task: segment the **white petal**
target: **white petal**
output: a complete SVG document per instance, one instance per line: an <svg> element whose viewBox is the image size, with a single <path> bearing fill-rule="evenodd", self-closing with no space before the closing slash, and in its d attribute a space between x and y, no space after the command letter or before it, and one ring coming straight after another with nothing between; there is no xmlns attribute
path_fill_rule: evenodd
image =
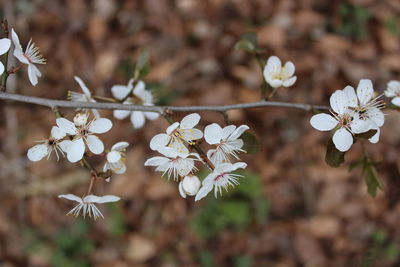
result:
<svg viewBox="0 0 400 267"><path fill-rule="evenodd" d="M28 66L28 76L30 81L33 86L36 86L38 82L38 77L42 76L40 72L34 64L30 63Z"/></svg>
<svg viewBox="0 0 400 267"><path fill-rule="evenodd" d="M180 128L183 129L190 129L197 125L199 123L200 119L201 118L199 114L195 113L193 113L188 115L183 118L180 124Z"/></svg>
<svg viewBox="0 0 400 267"><path fill-rule="evenodd" d="M284 81L283 80L282 86L286 87L290 87L291 86L296 82L297 78L297 76L294 76L290 78Z"/></svg>
<svg viewBox="0 0 400 267"><path fill-rule="evenodd" d="M340 115L343 115L347 110L349 102L347 96L344 92L340 90L337 90L331 95L330 100L330 104L333 110L334 111Z"/></svg>
<svg viewBox="0 0 400 267"><path fill-rule="evenodd" d="M371 123L367 120L357 119L353 119L353 120L351 123L351 129L353 133L357 134L364 133L370 130L371 126Z"/></svg>
<svg viewBox="0 0 400 267"><path fill-rule="evenodd" d="M104 118L98 118L100 119L95 119L95 120L91 122L89 128L88 127L89 132L93 133L97 133L99 134L104 133L108 131L112 128L112 124L111 120Z"/></svg>
<svg viewBox="0 0 400 267"><path fill-rule="evenodd" d="M353 138L351 134L344 128L340 128L342 129L337 130L333 136L333 142L338 150L342 152L349 150L353 143Z"/></svg>
<svg viewBox="0 0 400 267"><path fill-rule="evenodd" d="M349 106L354 108L358 107L358 99L355 91L353 87L351 86L346 86L342 91L345 93L348 99Z"/></svg>
<svg viewBox="0 0 400 267"><path fill-rule="evenodd" d="M295 65L290 61L289 61L285 63L283 71L283 75L287 77L290 77L294 75L295 71Z"/></svg>
<svg viewBox="0 0 400 267"><path fill-rule="evenodd" d="M143 112L145 113L145 117L150 120L154 120L159 118L160 114L156 112Z"/></svg>
<svg viewBox="0 0 400 267"><path fill-rule="evenodd" d="M178 128L180 124L179 122L175 122L169 126L166 130L166 133L169 135L170 134Z"/></svg>
<svg viewBox="0 0 400 267"><path fill-rule="evenodd" d="M85 151L85 146L82 138L78 138L78 139L71 141L67 147L67 159L71 162L73 163L78 161L82 159Z"/></svg>
<svg viewBox="0 0 400 267"><path fill-rule="evenodd" d="M227 140L228 137L235 131L236 127L235 125L229 125L225 127L222 130L222 138L223 140Z"/></svg>
<svg viewBox="0 0 400 267"><path fill-rule="evenodd" d="M2 55L6 53L9 49L11 45L11 43L10 39L6 38L2 38L1 40L0 38L0 55Z"/></svg>
<svg viewBox="0 0 400 267"><path fill-rule="evenodd" d="M83 202L88 203L99 203L99 201L101 197L94 195L88 195L83 198Z"/></svg>
<svg viewBox="0 0 400 267"><path fill-rule="evenodd" d="M397 81L393 80L387 83L387 88L384 93L386 97L394 97L398 95L399 92L400 94L400 81Z"/></svg>
<svg viewBox="0 0 400 267"><path fill-rule="evenodd" d="M58 198L63 198L74 201L81 203L82 203L82 198L79 197L75 195L71 194L61 194L63 195L59 195Z"/></svg>
<svg viewBox="0 0 400 267"><path fill-rule="evenodd" d="M184 198L186 198L186 194L184 190L183 189L183 185L182 180L179 184L179 187L178 185L180 195Z"/></svg>
<svg viewBox="0 0 400 267"><path fill-rule="evenodd" d="M366 113L366 114L370 120L372 120L378 127L382 127L384 123L384 114L380 109L376 108L370 108Z"/></svg>
<svg viewBox="0 0 400 267"><path fill-rule="evenodd" d="M24 56L21 44L20 43L18 36L14 30L13 28L12 31L12 39L14 46L14 55L20 62L25 64L29 64L29 63L28 59Z"/></svg>
<svg viewBox="0 0 400 267"><path fill-rule="evenodd" d="M245 169L247 166L247 164L243 162L236 162L238 163L234 163L232 167L233 167L232 170L233 171L237 170L238 169Z"/></svg>
<svg viewBox="0 0 400 267"><path fill-rule="evenodd" d="M131 122L133 126L135 129L139 129L143 127L145 123L145 117L143 112L141 111L133 111L131 115Z"/></svg>
<svg viewBox="0 0 400 267"><path fill-rule="evenodd" d="M112 167L113 171L117 174L122 174L126 172L126 166L121 160L120 162L114 163Z"/></svg>
<svg viewBox="0 0 400 267"><path fill-rule="evenodd" d="M243 133L245 131L249 129L250 128L246 125L242 125L240 126L229 136L228 140L230 141L235 140L240 137Z"/></svg>
<svg viewBox="0 0 400 267"><path fill-rule="evenodd" d="M281 61L277 56L270 56L267 61L266 67L267 66L269 70L274 69L280 68L278 69L280 70L282 66Z"/></svg>
<svg viewBox="0 0 400 267"><path fill-rule="evenodd" d="M206 196L213 188L213 184L206 184L208 185L203 185L200 189L196 195L195 200L196 201L200 200Z"/></svg>
<svg viewBox="0 0 400 267"><path fill-rule="evenodd" d="M391 102L392 102L392 104L400 107L400 97L396 97L394 98L393 98Z"/></svg>
<svg viewBox="0 0 400 267"><path fill-rule="evenodd" d="M72 141L68 140L64 140L59 143L58 144L59 147L65 152L69 151L68 150L68 146L71 145Z"/></svg>
<svg viewBox="0 0 400 267"><path fill-rule="evenodd" d="M0 74L1 76L4 72L4 67L3 63L0 62Z"/></svg>
<svg viewBox="0 0 400 267"><path fill-rule="evenodd" d="M100 198L97 203L102 203L115 202L120 200L120 197L119 197L112 195L107 195L100 197Z"/></svg>
<svg viewBox="0 0 400 267"><path fill-rule="evenodd" d="M367 140L371 141L370 142L375 144L375 143L379 142L380 134L380 128L378 127L373 129L378 131L376 133L376 134Z"/></svg>
<svg viewBox="0 0 400 267"><path fill-rule="evenodd" d="M90 151L95 154L101 154L104 150L104 145L103 143L97 136L93 135L88 135L86 139L86 142Z"/></svg>
<svg viewBox="0 0 400 267"><path fill-rule="evenodd" d="M133 91L133 92L136 96L141 97L143 93L145 90L145 83L142 81L138 81L138 82Z"/></svg>
<svg viewBox="0 0 400 267"><path fill-rule="evenodd" d="M129 146L129 143L124 141L120 142L119 142L113 145L111 149L112 150L121 151L125 149L125 148Z"/></svg>
<svg viewBox="0 0 400 267"><path fill-rule="evenodd" d="M283 85L283 81L278 79L272 79L274 80L268 79L265 80L269 83L270 86L274 88L281 87Z"/></svg>
<svg viewBox="0 0 400 267"><path fill-rule="evenodd" d="M144 164L144 166L159 166L164 164L170 161L169 160L169 159L165 157L157 156L155 157L149 158Z"/></svg>
<svg viewBox="0 0 400 267"><path fill-rule="evenodd" d="M371 80L367 79L361 79L357 87L357 94L360 104L363 105L367 103L373 98L374 94L373 86Z"/></svg>
<svg viewBox="0 0 400 267"><path fill-rule="evenodd" d="M202 138L203 136L203 134L201 130L197 129L184 129L180 131L182 138L186 141L197 140Z"/></svg>
<svg viewBox="0 0 400 267"><path fill-rule="evenodd" d="M75 81L78 83L85 95L89 98L91 98L91 93L87 86L85 84L78 76L74 76Z"/></svg>
<svg viewBox="0 0 400 267"><path fill-rule="evenodd" d="M121 158L121 154L119 152L115 151L110 151L112 152L107 153L107 161L111 163L115 163L119 161Z"/></svg>
<svg viewBox="0 0 400 267"><path fill-rule="evenodd" d="M170 147L162 147L158 149L158 152L165 156L169 158L177 158L175 157L179 156L183 158L185 158L189 155L186 153L180 153L176 148Z"/></svg>
<svg viewBox="0 0 400 267"><path fill-rule="evenodd" d="M74 123L64 118L57 118L56 121L57 126L62 130L68 134L73 135L77 134L77 129Z"/></svg>
<svg viewBox="0 0 400 267"><path fill-rule="evenodd" d="M324 113L320 113L320 114L313 115L310 120L310 123L312 127L318 130L323 131L329 131L333 129L338 123L338 122L335 118L330 115Z"/></svg>
<svg viewBox="0 0 400 267"><path fill-rule="evenodd" d="M116 85L112 86L111 90L113 97L119 100L121 100L125 98L131 92L132 88L132 82L130 81L128 85L129 86L121 85Z"/></svg>
<svg viewBox="0 0 400 267"><path fill-rule="evenodd" d="M65 137L66 135L65 131L64 131L60 128L56 126L53 126L51 130L51 136L57 140L59 140Z"/></svg>
<svg viewBox="0 0 400 267"><path fill-rule="evenodd" d="M113 112L113 116L117 119L121 120L127 118L131 113L131 111L127 110L114 110Z"/></svg>
<svg viewBox="0 0 400 267"><path fill-rule="evenodd" d="M220 142L222 138L223 130L218 124L214 123L205 127L204 133L204 137L207 143L211 145L217 144L220 143Z"/></svg>
<svg viewBox="0 0 400 267"><path fill-rule="evenodd" d="M40 160L47 156L49 152L49 148L47 144L38 144L29 149L27 155L29 159L30 160L35 162Z"/></svg>
<svg viewBox="0 0 400 267"><path fill-rule="evenodd" d="M150 148L153 150L158 150L159 148L167 146L167 145L170 140L170 136L166 134L158 134L152 138L150 142Z"/></svg>

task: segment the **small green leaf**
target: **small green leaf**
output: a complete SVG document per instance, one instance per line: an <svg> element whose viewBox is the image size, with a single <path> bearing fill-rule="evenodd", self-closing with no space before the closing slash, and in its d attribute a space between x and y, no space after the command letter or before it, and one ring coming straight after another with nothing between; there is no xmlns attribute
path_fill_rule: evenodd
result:
<svg viewBox="0 0 400 267"><path fill-rule="evenodd" d="M325 158L326 163L331 166L334 167L338 167L344 162L344 158L345 152L342 152L337 149L334 144L331 137L328 142L327 147Z"/></svg>
<svg viewBox="0 0 400 267"><path fill-rule="evenodd" d="M376 197L377 190L378 188L382 190L383 190L383 183L380 178L378 174L374 165L367 159L364 162L364 171L368 192L372 197Z"/></svg>
<svg viewBox="0 0 400 267"><path fill-rule="evenodd" d="M143 49L140 54L136 63L135 68L134 75L134 79L136 80L144 78L149 72L150 70L149 57L149 52L145 49Z"/></svg>
<svg viewBox="0 0 400 267"><path fill-rule="evenodd" d="M378 131L373 129L371 130L370 130L364 133L358 134L355 135L356 138L359 138L368 139L375 135L377 132Z"/></svg>
<svg viewBox="0 0 400 267"><path fill-rule="evenodd" d="M246 151L247 153L252 154L256 153L260 150L260 146L258 141L256 137L252 134L248 132L244 132L241 136L240 139L242 139L244 143L242 149Z"/></svg>
<svg viewBox="0 0 400 267"><path fill-rule="evenodd" d="M236 49L240 49L249 52L255 52L257 49L257 37L256 33L252 32L248 32L244 34L241 37L240 41L237 42L235 46Z"/></svg>

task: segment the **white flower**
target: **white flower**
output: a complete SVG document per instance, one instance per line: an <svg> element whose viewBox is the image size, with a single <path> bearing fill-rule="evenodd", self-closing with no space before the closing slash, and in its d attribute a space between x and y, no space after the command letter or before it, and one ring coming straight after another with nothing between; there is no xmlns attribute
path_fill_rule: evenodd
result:
<svg viewBox="0 0 400 267"><path fill-rule="evenodd" d="M81 198L75 195L71 194L67 194L65 195L60 195L57 197L79 202L77 203L80 203L67 213L67 215L72 214L76 217L79 216L79 215L82 210L82 214L85 219L86 215L87 214L95 219L99 217L105 218L104 217L100 211L95 205L95 203L101 204L102 203L115 202L120 200L120 198L116 196L112 195L107 195L99 197L100 196L90 195L86 196L83 198Z"/></svg>
<svg viewBox="0 0 400 267"><path fill-rule="evenodd" d="M38 161L42 159L46 156L47 156L47 160L49 158L53 150L54 151L55 151L58 161L59 157L58 152L60 152L62 156L63 154L64 156L63 150L65 149L65 145L67 144L66 140L62 141L61 141L66 135L66 133L58 127L57 126L53 126L51 130L51 133L50 138L39 142L43 143L34 146L28 150L27 155L30 161Z"/></svg>
<svg viewBox="0 0 400 267"><path fill-rule="evenodd" d="M264 68L263 74L265 79L269 85L275 88L283 86L288 87L292 86L296 81L297 77L293 76L295 72L295 65L289 61L285 63L284 67L283 67L280 59L276 56L272 56L268 58L267 63Z"/></svg>
<svg viewBox="0 0 400 267"><path fill-rule="evenodd" d="M111 151L107 153L107 161L104 166L103 171L105 172L110 169L114 172L118 174L122 174L126 171L126 167L125 163L126 157L124 152L129 145L127 142L118 142L112 146Z"/></svg>
<svg viewBox="0 0 400 267"><path fill-rule="evenodd" d="M322 113L314 115L310 120L311 125L316 129L322 131L329 131L337 127L338 127L334 134L332 139L334 144L337 149L343 152L348 151L353 143L353 138L352 133L360 133L368 131L370 127L368 123L364 120L360 120L358 113L354 111L349 108L349 100L345 92L341 90L337 90L331 95L330 100L330 104L332 109L335 113L331 112L332 115Z"/></svg>
<svg viewBox="0 0 400 267"><path fill-rule="evenodd" d="M370 127L367 131L372 129L377 130L376 134L368 139L372 143L377 143L379 140L380 131L379 127L382 127L384 123L384 113L380 110L384 105L383 101L378 100L380 96L374 98L374 93L373 86L371 80L367 79L361 79L357 87L357 94L352 86L346 86L343 90L346 94L349 100L349 107L353 108L354 111L358 113L360 120L364 120L368 123Z"/></svg>
<svg viewBox="0 0 400 267"><path fill-rule="evenodd" d="M0 38L0 56L4 54L9 50L11 43L10 39L6 38L2 38L1 40ZM2 75L5 69L5 67L1 61L0 63L0 75Z"/></svg>
<svg viewBox="0 0 400 267"><path fill-rule="evenodd" d="M145 84L143 81L139 81L133 90L133 84L134 80L131 78L127 86L123 85L114 85L111 89L113 95L115 99L121 100L126 99L122 104L132 104L149 106L153 106L153 97L150 91L145 90ZM127 110L114 110L113 114L115 118L122 120L126 118L130 115L131 122L134 128L137 129L144 127L145 119L153 120L157 119L160 115L156 112L129 111ZM131 92L133 94L130 96Z"/></svg>
<svg viewBox="0 0 400 267"><path fill-rule="evenodd" d="M92 98L92 95L90 91L83 81L78 77L76 76L74 76L75 81L79 84L83 92L83 95L82 93L78 93L73 91L69 91L69 97L71 101L78 102L91 102L95 103L97 101ZM93 114L96 118L100 118L100 116L99 112L95 109L91 109L91 110Z"/></svg>
<svg viewBox="0 0 400 267"><path fill-rule="evenodd" d="M185 153L179 152L175 149L170 147L164 147L157 150L165 157L159 156L153 157L147 160L144 164L146 166L156 166L158 167L154 170L163 172L163 175L167 173L169 179L172 175L174 180L178 180L178 175L183 176L187 175L193 171L198 171L194 164L195 160L199 160L199 155L196 153Z"/></svg>
<svg viewBox="0 0 400 267"><path fill-rule="evenodd" d="M150 143L150 148L153 150L157 150L163 147L167 146L172 147L178 150L178 152L184 153L188 153L188 149L185 145L185 142L193 145L193 140L201 139L204 136L201 130L192 128L198 124L200 119L200 115L196 113L193 113L186 116L182 119L180 123L176 122L171 125L166 129L166 133L156 135L152 139Z"/></svg>
<svg viewBox="0 0 400 267"><path fill-rule="evenodd" d="M59 127L69 135L74 136L72 141L68 141L65 151L67 153L67 157L70 162L76 162L82 159L85 152L85 143L86 143L90 151L95 154L100 154L104 151L104 147L103 142L94 134L101 134L106 132L110 130L112 126L112 122L108 119L104 118L95 119L88 123L88 115L79 113L74 117L74 123L64 118L60 118L56 119L56 122Z"/></svg>
<svg viewBox="0 0 400 267"><path fill-rule="evenodd" d="M13 28L12 30L12 39L15 47L14 52L14 56L22 63L28 65L28 74L30 82L35 86L38 82L38 77L41 77L41 73L37 67L33 64L46 64L46 61L40 53L39 48L30 40L24 53L20 43L19 38Z"/></svg>
<svg viewBox="0 0 400 267"><path fill-rule="evenodd" d="M242 125L237 128L235 125L231 125L221 128L218 124L214 123L206 126L204 133L204 137L207 143L211 145L215 145L217 147L214 149L210 149L207 153L207 157L214 163L220 163L225 161L229 161L230 156L232 156L239 160L238 152L246 152L242 149L243 145L243 140L239 139L243 132L250 128L246 125Z"/></svg>
<svg viewBox="0 0 400 267"><path fill-rule="evenodd" d="M384 93L386 97L390 97L389 98L393 97L393 99L391 101L392 104L400 107L400 81L397 81L393 80L387 83L387 88Z"/></svg>
<svg viewBox="0 0 400 267"><path fill-rule="evenodd" d="M192 196L196 195L199 190L201 183L198 177L194 175L187 175L189 176L185 176L183 180L179 183L179 191L180 195L184 198L186 198L186 195Z"/></svg>
<svg viewBox="0 0 400 267"><path fill-rule="evenodd" d="M214 188L214 194L217 198L218 193L222 194L222 189L223 187L226 191L229 186L235 187L234 186L239 184L238 178L244 176L237 174L230 173L241 168L243 169L247 167L247 164L242 162L238 162L233 164L229 163L223 163L216 165L214 170L203 180L201 188L196 195L195 202L203 198Z"/></svg>

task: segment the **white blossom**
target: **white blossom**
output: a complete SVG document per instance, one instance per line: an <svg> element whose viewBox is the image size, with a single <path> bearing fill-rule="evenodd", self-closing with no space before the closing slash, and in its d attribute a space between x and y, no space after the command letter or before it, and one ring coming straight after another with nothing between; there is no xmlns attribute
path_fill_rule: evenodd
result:
<svg viewBox="0 0 400 267"><path fill-rule="evenodd" d="M196 153L186 153L177 151L175 148L169 147L163 147L158 150L163 156L156 156L149 159L143 164L146 166L154 166L158 167L154 170L158 171L163 172L163 175L167 174L169 179L172 176L174 180L177 180L179 175L181 176L185 176L192 172L197 171L197 169L195 166L195 160L199 160L199 155Z"/></svg>
<svg viewBox="0 0 400 267"><path fill-rule="evenodd" d="M69 91L69 97L71 101L78 102L90 102L94 103L97 101L96 100L92 98L92 95L90 90L80 78L76 76L74 76L75 81L78 83L81 88L83 92L84 93L73 92L75 91ZM95 109L91 109L92 112L95 117L96 118L100 118L100 116L99 112ZM83 109L84 111L86 110L84 109Z"/></svg>
<svg viewBox="0 0 400 267"><path fill-rule="evenodd" d="M133 90L133 84L135 80L131 79L127 86L123 85L114 85L111 89L113 95L115 99L121 100L126 99L122 104L132 104L150 106L154 105L153 101L153 97L150 91L145 90L145 84L143 81L139 81ZM115 118L122 120L130 116L131 123L136 130L143 127L145 123L145 119L154 120L158 118L159 114L155 112L131 111L127 110L114 110L113 114Z"/></svg>
<svg viewBox="0 0 400 267"><path fill-rule="evenodd" d="M108 119L104 118L95 119L89 122L88 121L88 113L78 113L74 118L74 123L64 118L59 118L55 121L59 127L69 135L73 136L72 142L68 140L65 151L67 154L67 159L71 162L76 162L82 159L85 152L85 142L91 152L95 154L100 154L104 151L104 147L103 142L94 134L101 134L106 132L110 130L112 126L112 122Z"/></svg>
<svg viewBox="0 0 400 267"><path fill-rule="evenodd" d="M393 98L391 101L392 104L396 106L400 107L400 81L392 80L387 83L387 88L384 93L386 97Z"/></svg>
<svg viewBox="0 0 400 267"><path fill-rule="evenodd" d="M368 131L370 127L369 123L363 120L360 120L358 113L351 109L350 106L349 100L345 92L341 90L337 90L330 96L330 104L333 111L331 111L331 115L323 113L314 115L310 120L311 125L316 129L322 131L328 131L332 130L336 127L338 128L334 134L332 140L338 150L344 152L350 149L350 148L353 143L353 138L352 134L362 133Z"/></svg>
<svg viewBox="0 0 400 267"><path fill-rule="evenodd" d="M186 198L186 195L192 196L196 195L200 188L201 184L201 183L198 177L194 175L187 175L189 176L185 176L181 182L179 184L179 191L180 195L184 198Z"/></svg>
<svg viewBox="0 0 400 267"><path fill-rule="evenodd" d="M238 162L233 164L229 163L223 163L216 165L214 170L202 181L202 186L196 195L195 202L203 198L214 188L214 194L216 198L218 194L222 194L222 187L227 191L228 187L231 186L233 187L239 184L238 179L244 175L234 174L232 172L238 169L243 169L247 167L247 164L243 162Z"/></svg>
<svg viewBox="0 0 400 267"><path fill-rule="evenodd" d="M30 40L24 53L20 43L19 38L13 28L12 30L12 39L15 47L14 52L14 56L22 63L28 65L28 76L31 83L35 86L38 82L38 77L41 77L41 73L35 64L46 64L46 61L40 53L39 48Z"/></svg>
<svg viewBox="0 0 400 267"><path fill-rule="evenodd" d="M242 149L243 145L243 140L239 138L243 132L250 128L246 125L242 125L238 127L231 125L221 128L218 124L214 123L206 126L204 133L204 137L207 143L216 147L215 149L210 149L207 153L207 157L214 163L219 163L229 161L230 155L239 160L238 153L241 152L246 152Z"/></svg>
<svg viewBox="0 0 400 267"><path fill-rule="evenodd" d="M166 133L159 134L153 137L150 143L150 148L153 150L158 150L166 146L175 148L178 152L183 153L188 153L188 150L184 143L192 144L194 140L202 139L203 135L202 131L194 128L200 121L200 115L196 113L193 113L186 116L182 119L180 123L176 122L171 125L167 128Z"/></svg>
<svg viewBox="0 0 400 267"><path fill-rule="evenodd" d="M379 100L380 96L374 98L374 93L373 86L371 80L367 79L361 79L357 87L357 91L355 91L353 87L349 86L345 87L343 90L346 94L349 100L349 107L353 109L356 113L357 112L360 120L364 120L369 126L369 130L377 130L376 134L368 139L372 143L376 143L379 141L380 129L384 123L384 113L380 110L384 105L383 101Z"/></svg>
<svg viewBox="0 0 400 267"><path fill-rule="evenodd" d="M270 86L275 88L283 86L286 87L290 87L296 82L297 78L296 76L293 76L295 72L295 65L290 61L286 62L283 67L280 59L276 56L272 56L268 58L267 63L264 68L263 74L266 81Z"/></svg>
<svg viewBox="0 0 400 267"><path fill-rule="evenodd" d="M3 55L8 52L9 49L11 45L11 43L10 39L6 38L2 38L1 40L0 38L0 56ZM1 61L0 62L0 75L2 75L5 69L5 67Z"/></svg>
<svg viewBox="0 0 400 267"><path fill-rule="evenodd" d="M67 194L63 195L59 195L58 197L78 202L78 205L68 212L67 215L72 214L76 217L82 212L84 219L87 215L96 219L99 217L105 218L104 217L100 211L95 205L96 203L98 204L111 202L115 202L120 200L120 198L116 196L112 195L99 196L93 195L88 195L82 198L72 194Z"/></svg>
<svg viewBox="0 0 400 267"><path fill-rule="evenodd" d="M63 150L64 150L67 143L66 140L62 141L62 140L66 135L66 133L58 127L57 126L53 126L51 130L51 133L49 138L45 140L39 141L41 144L36 145L29 149L27 153L28 158L32 161L38 161L42 159L47 156L47 160L49 158L53 150L56 154L57 158L58 161L59 157L59 153L64 156Z"/></svg>
<svg viewBox="0 0 400 267"><path fill-rule="evenodd" d="M120 174L124 173L126 170L126 164L125 166L126 156L124 152L129 145L127 142L118 142L112 146L111 151L107 153L106 157L107 161L104 166L103 171L105 172L110 169L115 173Z"/></svg>

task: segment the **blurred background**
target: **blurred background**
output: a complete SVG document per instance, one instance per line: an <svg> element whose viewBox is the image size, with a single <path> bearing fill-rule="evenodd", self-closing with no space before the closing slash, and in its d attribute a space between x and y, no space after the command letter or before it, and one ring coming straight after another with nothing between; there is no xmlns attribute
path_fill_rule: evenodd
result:
<svg viewBox="0 0 400 267"><path fill-rule="evenodd" d="M177 183L167 180L143 165L145 159L157 155L148 148L151 137L165 130L168 123L161 119L147 123L142 130L134 130L129 120L115 121L113 129L102 136L107 148L119 140L131 143L127 153L127 173L113 177L110 183L100 181L95 184L95 194L115 194L122 198L121 202L100 207L106 219L94 220L64 216L73 207L71 202L58 199L57 195L65 193L85 194L90 173L64 160L45 160L35 163L27 161L26 152L36 141L46 138L55 122L54 114L47 108L23 104L10 104L2 102L0 108L0 266L281 266L400 266L400 227L399 181L400 114L388 110L379 145L366 145L385 184L385 191L374 198L369 196L361 170L349 171L349 166L361 157L361 144L356 144L346 156L346 164L334 169L324 162L325 148L329 135L312 129L309 123L311 114L299 110L275 108L230 111L229 120L236 125L247 124L260 141L260 152L241 157L249 165L239 186L216 200L212 195L195 204L193 198L183 199L179 196ZM37 87L30 86L25 68L8 81L8 92L65 100L68 90L81 91L73 79L74 74L81 77L96 95L111 96L110 87L115 84L126 84L132 75L133 64L142 48L147 48L151 58L151 71L144 81L156 96L160 105L218 105L257 101L263 78L255 58L246 52L234 49L235 44L246 31L255 31L266 56L275 55L295 63L298 80L292 88L279 90L274 100L327 105L331 93L348 85L356 86L361 78L371 78L377 91L382 94L389 80L400 79L400 1L354 0L349 1L285 0L168 0L124 1L100 0L86 1L2 0L0 13L18 33L24 48L31 37L49 63L39 67L43 74ZM202 112L201 128L212 122L223 124L223 118L219 113ZM112 118L111 111L102 111L102 116ZM101 159L94 158L94 164L102 168ZM176 114L178 120L187 114Z"/></svg>

